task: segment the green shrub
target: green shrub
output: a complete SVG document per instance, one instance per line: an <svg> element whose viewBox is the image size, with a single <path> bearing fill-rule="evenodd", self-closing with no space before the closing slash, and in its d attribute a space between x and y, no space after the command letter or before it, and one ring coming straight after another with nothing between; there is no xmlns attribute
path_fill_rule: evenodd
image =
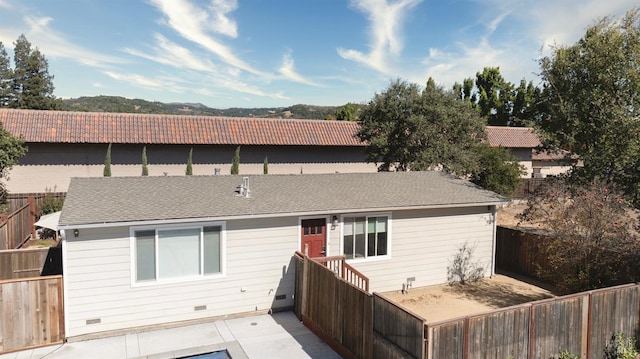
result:
<svg viewBox="0 0 640 359"><path fill-rule="evenodd" d="M46 192L38 210L40 215L44 215L56 212L61 210L63 206L64 200L61 198L56 197L55 192L54 193L55 188L52 190L46 187L45 192Z"/></svg>
<svg viewBox="0 0 640 359"><path fill-rule="evenodd" d="M628 337L623 333L617 333L612 335L612 336L606 344L604 350L604 359L635 359L638 354L639 354L636 348L636 339L633 337Z"/></svg>

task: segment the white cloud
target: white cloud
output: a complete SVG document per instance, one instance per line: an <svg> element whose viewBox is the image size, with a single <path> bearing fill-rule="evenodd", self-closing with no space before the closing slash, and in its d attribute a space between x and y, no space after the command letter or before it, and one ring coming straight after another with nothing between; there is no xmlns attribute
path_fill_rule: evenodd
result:
<svg viewBox="0 0 640 359"><path fill-rule="evenodd" d="M301 84L315 86L319 86L319 85L297 73L295 69L295 64L290 51L284 54L281 67L280 67L279 71L285 78L290 80Z"/></svg>
<svg viewBox="0 0 640 359"><path fill-rule="evenodd" d="M135 49L127 48L123 49L126 53L159 63L183 69L184 68L197 71L212 72L216 69L215 65L209 61L200 58L196 56L188 49L172 42L160 34L155 34L156 45L153 49L153 54L149 54Z"/></svg>
<svg viewBox="0 0 640 359"><path fill-rule="evenodd" d="M150 78L139 74L131 73L124 74L112 71L103 71L104 74L116 80L126 82L132 85L143 87L148 89L161 90L168 90L173 92L177 92L181 93L185 91L183 87L176 85L175 82L164 79L159 80Z"/></svg>
<svg viewBox="0 0 640 359"><path fill-rule="evenodd" d="M460 82L465 78L475 76L476 72L487 66L498 66L503 76L509 81L517 84L522 78L538 83L537 74L539 70L537 59L549 53L549 44L572 45L584 35L586 28L594 24L598 19L610 15L614 17L622 16L627 10L637 6L637 1L623 0L614 0L606 2L591 0L582 1L579 6L572 0L543 0L535 2L524 0L515 0L507 2L500 0L475 0L485 12L477 14L477 24L484 26L483 31L470 33L462 31L457 43L444 47L436 47L429 49L429 53L423 60L423 71L414 75L412 81L423 83L426 77L431 76L439 83L449 88L455 81ZM545 52L539 52L544 47Z"/></svg>
<svg viewBox="0 0 640 359"><path fill-rule="evenodd" d="M105 68L113 64L120 64L126 62L119 58L102 54L79 46L70 42L62 35L50 26L53 21L52 17L42 17L26 16L22 19L29 28L25 35L32 44L38 44L38 48L48 57L59 57L69 59L91 67Z"/></svg>
<svg viewBox="0 0 640 359"><path fill-rule="evenodd" d="M11 4L6 0L0 0L0 8L5 8L9 9L11 8Z"/></svg>
<svg viewBox="0 0 640 359"><path fill-rule="evenodd" d="M227 17L227 13L235 9L237 5L235 1L213 0L207 8L202 8L195 5L186 0L150 0L151 4L157 7L166 17L167 25L169 26L184 38L201 46L217 56L225 63L256 75L266 75L236 56L232 50L214 37L211 32L228 36L233 38L237 36L237 31L235 23Z"/></svg>
<svg viewBox="0 0 640 359"><path fill-rule="evenodd" d="M411 9L423 0L400 0L389 3L390 0L351 0L350 4L358 10L365 13L370 23L370 37L369 52L365 53L352 49L338 49L338 54L345 59L359 62L383 73L390 73L389 56L398 56L401 52L404 45L401 32L401 28L405 17Z"/></svg>

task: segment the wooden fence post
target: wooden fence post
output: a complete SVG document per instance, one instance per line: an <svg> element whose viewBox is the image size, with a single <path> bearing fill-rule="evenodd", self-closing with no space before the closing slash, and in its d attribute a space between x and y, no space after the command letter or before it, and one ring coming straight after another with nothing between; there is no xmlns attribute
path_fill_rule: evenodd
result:
<svg viewBox="0 0 640 359"><path fill-rule="evenodd" d="M36 220L35 219L38 213L37 212L37 205L36 200L34 196L29 196L28 198L29 210L29 227L32 239L36 237L36 233L35 224Z"/></svg>

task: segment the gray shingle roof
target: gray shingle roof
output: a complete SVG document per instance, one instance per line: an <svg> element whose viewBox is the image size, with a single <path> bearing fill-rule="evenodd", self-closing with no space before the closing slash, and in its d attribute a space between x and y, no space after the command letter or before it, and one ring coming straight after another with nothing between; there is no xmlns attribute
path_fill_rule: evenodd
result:
<svg viewBox="0 0 640 359"><path fill-rule="evenodd" d="M503 197L478 187L468 181L460 180L440 172L401 172L287 175L249 175L250 196L246 198L238 195L236 189L242 182L242 176L181 176L72 178L60 220L60 226L94 225L108 223L209 218L220 218L322 213L343 213L361 211L496 204L508 201Z"/></svg>

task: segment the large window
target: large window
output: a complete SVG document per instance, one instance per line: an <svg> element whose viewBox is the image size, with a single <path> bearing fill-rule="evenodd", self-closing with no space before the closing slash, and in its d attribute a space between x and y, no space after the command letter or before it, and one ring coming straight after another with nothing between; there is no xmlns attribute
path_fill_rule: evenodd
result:
<svg viewBox="0 0 640 359"><path fill-rule="evenodd" d="M344 243L343 252L347 259L369 258L372 257L384 256L388 254L388 216L362 216L358 217L345 217L343 220L343 239Z"/></svg>
<svg viewBox="0 0 640 359"><path fill-rule="evenodd" d="M197 227L164 229L138 230L134 231L135 251L135 282L142 282L172 280L183 278L191 278L222 273L221 239L222 231L222 226L199 226Z"/></svg>

